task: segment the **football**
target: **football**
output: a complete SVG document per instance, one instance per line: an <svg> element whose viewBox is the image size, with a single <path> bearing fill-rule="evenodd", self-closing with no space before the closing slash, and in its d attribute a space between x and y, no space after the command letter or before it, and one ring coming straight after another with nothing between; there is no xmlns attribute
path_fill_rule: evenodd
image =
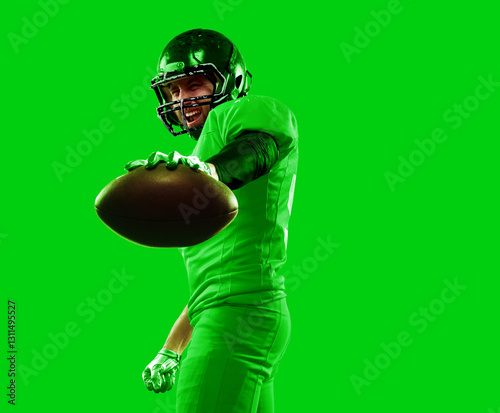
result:
<svg viewBox="0 0 500 413"><path fill-rule="evenodd" d="M98 216L109 228L126 239L141 245L151 247L183 247L195 245L207 240L223 230L238 214L238 205L236 197L226 185L205 173L181 164L171 171L163 164L159 164L154 169L148 170L143 166L134 169L110 182L99 194L95 201L95 208Z"/></svg>

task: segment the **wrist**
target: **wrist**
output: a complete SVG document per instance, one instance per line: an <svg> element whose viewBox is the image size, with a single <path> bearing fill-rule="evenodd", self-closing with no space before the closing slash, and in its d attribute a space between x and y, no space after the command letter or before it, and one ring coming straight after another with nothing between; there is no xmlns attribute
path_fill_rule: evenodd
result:
<svg viewBox="0 0 500 413"><path fill-rule="evenodd" d="M169 357L174 359L178 361L180 361L181 356L182 355L172 350L166 348L162 348L158 353L158 355L161 355Z"/></svg>
<svg viewBox="0 0 500 413"><path fill-rule="evenodd" d="M210 170L211 174L211 175L214 179L219 180L219 176L216 168L214 164L210 163L207 163L208 166Z"/></svg>

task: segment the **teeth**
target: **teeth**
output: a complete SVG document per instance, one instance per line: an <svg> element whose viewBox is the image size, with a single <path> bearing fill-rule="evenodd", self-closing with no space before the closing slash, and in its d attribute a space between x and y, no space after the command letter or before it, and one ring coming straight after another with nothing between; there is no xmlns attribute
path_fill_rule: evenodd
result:
<svg viewBox="0 0 500 413"><path fill-rule="evenodd" d="M201 110L194 110L190 111L185 111L184 113L186 117L190 117L195 115L201 113Z"/></svg>

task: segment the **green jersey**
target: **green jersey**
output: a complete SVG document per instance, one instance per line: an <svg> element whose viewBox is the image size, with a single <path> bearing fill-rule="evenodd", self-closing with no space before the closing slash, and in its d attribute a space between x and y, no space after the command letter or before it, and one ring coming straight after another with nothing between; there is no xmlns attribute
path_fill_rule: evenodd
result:
<svg viewBox="0 0 500 413"><path fill-rule="evenodd" d="M198 311L225 303L234 304L262 304L285 297L284 277L277 273L286 260L287 234L292 205L298 158L298 136L296 120L290 109L277 100L263 96L247 96L218 106L210 111L193 153L203 161L216 154L225 146L245 131L255 131L266 132L275 138L279 151L278 160L267 174L234 191L239 207L238 215L223 231L203 243L190 247L180 248L187 269L190 294L188 313L190 320Z"/></svg>

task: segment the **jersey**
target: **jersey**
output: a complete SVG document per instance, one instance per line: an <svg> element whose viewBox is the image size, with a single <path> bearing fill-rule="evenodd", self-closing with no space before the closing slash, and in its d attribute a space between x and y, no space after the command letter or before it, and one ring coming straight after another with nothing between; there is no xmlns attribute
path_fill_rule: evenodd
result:
<svg viewBox="0 0 500 413"><path fill-rule="evenodd" d="M188 316L190 320L203 309L224 304L240 304L259 305L277 300L286 296L283 276L277 274L286 260L288 225L292 206L298 159L298 134L295 116L288 107L276 100L265 96L248 96L219 105L210 111L192 155L203 161L216 154L226 145L246 131L259 131L268 133L275 138L279 152L278 159L268 173L233 191L238 201L239 210L235 219L222 231L203 243L190 247L180 248L187 270L190 298L188 304Z"/></svg>

